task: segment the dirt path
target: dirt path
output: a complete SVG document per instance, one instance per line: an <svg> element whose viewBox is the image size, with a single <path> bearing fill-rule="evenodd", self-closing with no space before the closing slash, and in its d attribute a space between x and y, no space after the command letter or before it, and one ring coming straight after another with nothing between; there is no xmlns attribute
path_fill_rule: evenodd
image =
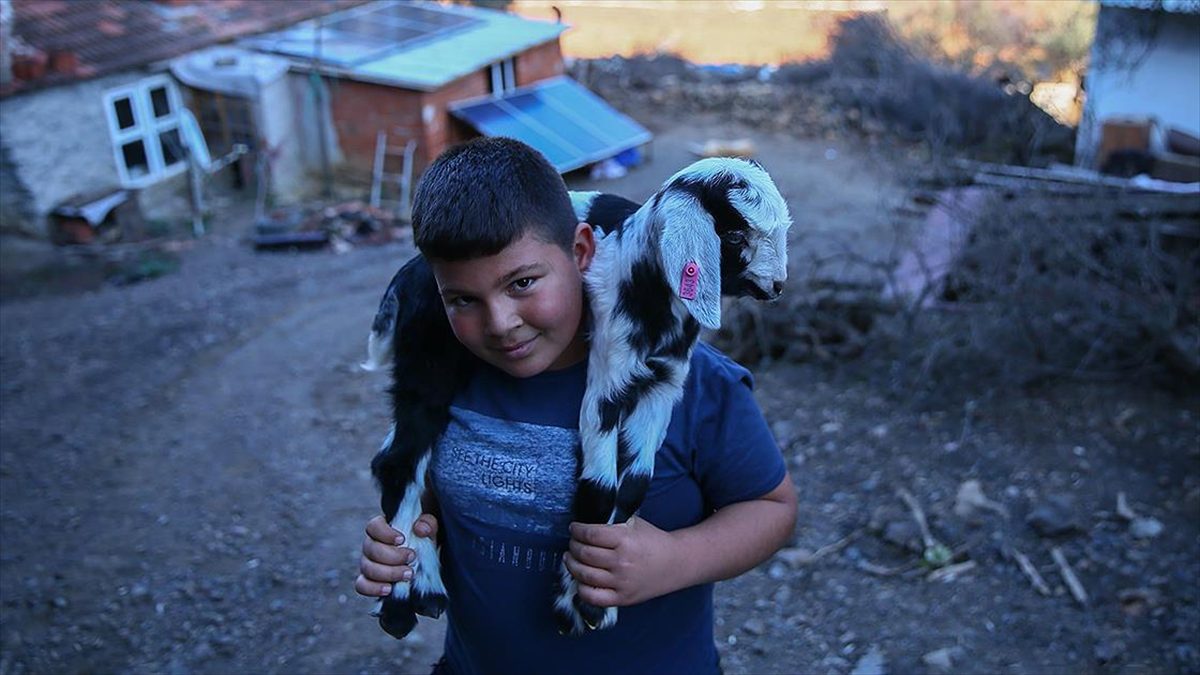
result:
<svg viewBox="0 0 1200 675"><path fill-rule="evenodd" d="M356 371L374 304L406 248L397 245L345 256L256 256L233 244L209 243L189 254L179 275L141 286L3 305L4 450L0 458L3 517L4 672L55 672L85 670L252 672L295 668L309 673L388 669L408 655L421 667L436 657L437 638L400 645L379 633L351 588L361 527L375 507L366 465L386 423L382 382Z"/></svg>
<svg viewBox="0 0 1200 675"><path fill-rule="evenodd" d="M386 637L366 614L370 602L352 594L362 524L377 510L367 466L387 424L383 379L357 370L378 296L409 249L397 244L345 254L257 255L231 236L216 235L183 253L180 271L151 282L69 295L0 299L0 675L51 672L258 673L424 672L440 652L440 626L432 622L402 644ZM1200 402L1130 387L1059 386L979 400L923 404L888 388L888 363L865 360L830 369L782 364L759 370L758 394L800 487L801 515L795 546L809 551L852 537L814 562L798 550L717 588L718 638L727 673L844 673L877 659L887 672L1200 672ZM796 140L778 134L755 136L764 161L790 199L798 229L860 242L868 256L886 249L892 227L885 207L899 195L879 161L847 144ZM576 184L641 198L691 158L686 145L713 136L735 138L749 133L700 119L660 130L652 163L616 182ZM927 509L933 534L976 565L951 582L930 581L918 563L912 519L894 493L903 486ZM953 509L957 489L972 478L1009 513L960 517ZM1137 537L1114 513L1116 493L1125 491L1134 509L1164 526L1156 537ZM1086 607L1073 603L1049 554L1055 545L1070 559L1091 596ZM1025 521L1031 514L1060 501L1061 536L1041 537ZM1050 586L1050 596L1039 595L1018 569L1012 550L1027 554Z"/></svg>

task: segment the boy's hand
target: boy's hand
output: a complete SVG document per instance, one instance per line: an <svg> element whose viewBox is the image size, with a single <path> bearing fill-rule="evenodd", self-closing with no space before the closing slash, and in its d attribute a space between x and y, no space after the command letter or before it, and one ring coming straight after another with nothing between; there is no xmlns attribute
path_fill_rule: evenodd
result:
<svg viewBox="0 0 1200 675"><path fill-rule="evenodd" d="M578 593L582 600L601 607L632 605L677 590L678 576L675 572L673 536L635 515L626 523L614 525L599 525L574 522L570 525L571 540L565 558L566 567L579 584Z"/></svg>
<svg viewBox="0 0 1200 675"><path fill-rule="evenodd" d="M360 573L354 584L355 591L361 595L375 597L385 596L391 593L393 582L411 580L412 570L409 564L415 557L413 550L404 546L403 536L389 525L380 514L368 521L360 562ZM413 526L414 535L435 540L438 526L436 518L430 514L422 514Z"/></svg>

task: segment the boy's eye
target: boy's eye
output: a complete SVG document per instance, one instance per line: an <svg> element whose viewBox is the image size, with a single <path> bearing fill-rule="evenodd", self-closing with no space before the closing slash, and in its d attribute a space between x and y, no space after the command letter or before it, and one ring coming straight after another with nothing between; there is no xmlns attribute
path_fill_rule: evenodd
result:
<svg viewBox="0 0 1200 675"><path fill-rule="evenodd" d="M533 277L527 277L516 280L512 283L512 287L517 290L527 290L534 284L535 280Z"/></svg>
<svg viewBox="0 0 1200 675"><path fill-rule="evenodd" d="M458 308L462 308L466 307L471 303L471 299L467 297L459 296L460 297L455 297L449 300L446 304L451 307Z"/></svg>

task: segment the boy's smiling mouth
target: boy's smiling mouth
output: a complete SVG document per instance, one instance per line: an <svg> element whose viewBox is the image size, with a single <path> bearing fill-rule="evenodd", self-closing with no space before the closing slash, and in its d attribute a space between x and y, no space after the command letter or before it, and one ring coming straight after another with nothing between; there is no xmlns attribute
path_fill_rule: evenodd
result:
<svg viewBox="0 0 1200 675"><path fill-rule="evenodd" d="M536 335L521 342L497 345L496 349L506 357L510 359L518 359L528 355L537 336Z"/></svg>

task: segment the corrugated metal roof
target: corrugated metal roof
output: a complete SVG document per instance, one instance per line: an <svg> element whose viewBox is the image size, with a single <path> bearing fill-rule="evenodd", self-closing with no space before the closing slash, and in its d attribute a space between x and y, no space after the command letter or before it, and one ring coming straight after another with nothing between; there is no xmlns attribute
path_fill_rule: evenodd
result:
<svg viewBox="0 0 1200 675"><path fill-rule="evenodd" d="M1172 13L1193 14L1200 14L1200 0L1100 0L1101 6L1158 11L1163 11Z"/></svg>
<svg viewBox="0 0 1200 675"><path fill-rule="evenodd" d="M568 26L526 19L502 12L478 8L422 2L402 2L384 0L326 17L321 20L320 60L323 66L348 77L430 92L458 78L533 47L556 39ZM381 41L378 36L339 30L338 26L360 18L375 25L390 21L381 17L396 14L398 23L403 21L404 8L443 14L446 24L424 34L399 40ZM309 62L317 52L317 21L308 21L289 29L244 40L241 44L255 49L283 54L303 62Z"/></svg>
<svg viewBox="0 0 1200 675"><path fill-rule="evenodd" d="M41 76L31 80L14 79L0 90L0 96L99 76L170 58L213 44L262 31L276 30L293 23L358 4L362 0L295 0L287 2L266 2L259 0L214 0L196 1L178 0L169 4L115 0L89 0L85 2L68 2L61 0L13 0L13 40L41 54L68 53L74 56L75 65L64 71L47 70Z"/></svg>

